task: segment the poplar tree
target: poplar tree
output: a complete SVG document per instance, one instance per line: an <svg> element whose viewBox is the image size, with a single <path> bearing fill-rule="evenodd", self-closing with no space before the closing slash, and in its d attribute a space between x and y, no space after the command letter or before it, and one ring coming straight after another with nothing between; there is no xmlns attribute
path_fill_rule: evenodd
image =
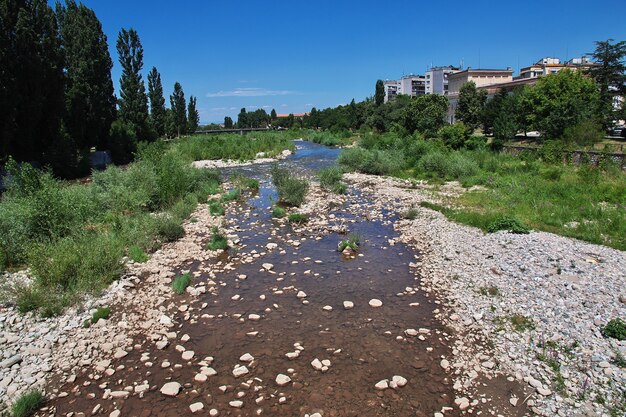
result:
<svg viewBox="0 0 626 417"><path fill-rule="evenodd" d="M384 103L385 92L384 89L384 82L381 80L377 80L375 88L375 102L378 107Z"/></svg>
<svg viewBox="0 0 626 417"><path fill-rule="evenodd" d="M108 49L107 38L102 29L102 25L93 11L82 4L78 5L74 0L67 0L65 8L57 2L57 15L59 20L61 40L65 57L65 127L78 149L84 151L93 146L103 149L107 147L110 127L115 115L115 99L111 73L113 65Z"/></svg>
<svg viewBox="0 0 626 417"><path fill-rule="evenodd" d="M487 92L484 90L477 90L476 84L472 81L466 83L461 87L459 95L458 107L455 116L473 131L480 126L482 120L481 120L487 97Z"/></svg>
<svg viewBox="0 0 626 417"><path fill-rule="evenodd" d="M133 29L122 29L119 34L116 45L122 70L122 74L120 82L119 117L125 123L130 124L135 133L138 140L145 140L150 138L150 132L148 124L148 106L144 83L140 72L143 67L143 49L137 32Z"/></svg>
<svg viewBox="0 0 626 417"><path fill-rule="evenodd" d="M187 132L191 134L195 133L198 127L199 123L199 113L196 107L197 103L197 99L193 96L190 96L187 113L188 115L188 127Z"/></svg>
<svg viewBox="0 0 626 417"><path fill-rule="evenodd" d="M166 131L166 118L165 99L163 94L163 90L160 73L158 72L156 67L153 67L148 76L148 94L150 102L150 120L153 128L157 135L160 137L164 136Z"/></svg>
<svg viewBox="0 0 626 417"><path fill-rule="evenodd" d="M232 129L233 127L233 121L231 117L227 116L224 119L224 128L227 129Z"/></svg>
<svg viewBox="0 0 626 417"><path fill-rule="evenodd" d="M186 133L187 126L186 103L182 87L179 82L176 82L174 86L174 91L170 98L173 125L175 126L177 136L180 137L180 135Z"/></svg>

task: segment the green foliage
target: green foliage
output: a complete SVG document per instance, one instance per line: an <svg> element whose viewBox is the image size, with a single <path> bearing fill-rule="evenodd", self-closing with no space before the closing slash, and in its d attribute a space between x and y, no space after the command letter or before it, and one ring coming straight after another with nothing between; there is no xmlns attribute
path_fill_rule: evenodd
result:
<svg viewBox="0 0 626 417"><path fill-rule="evenodd" d="M620 318L616 318L609 321L602 329L602 334L606 337L613 338L622 341L626 340L626 322Z"/></svg>
<svg viewBox="0 0 626 417"><path fill-rule="evenodd" d="M221 201L225 203L226 203L237 200L241 197L241 192L239 188L236 188L231 190L223 195L222 194Z"/></svg>
<svg viewBox="0 0 626 417"><path fill-rule="evenodd" d="M481 119L483 115L487 94L486 90L477 90L476 85L473 81L471 81L464 84L460 89L458 107L456 111L456 118L464 123L470 131L471 134L481 123Z"/></svg>
<svg viewBox="0 0 626 417"><path fill-rule="evenodd" d="M179 295L185 294L184 293L186 289L190 284L192 279L192 278L190 273L186 273L184 274L179 276L175 278L172 282L172 288L175 293Z"/></svg>
<svg viewBox="0 0 626 417"><path fill-rule="evenodd" d="M161 79L161 77L156 67L153 67L148 76L148 95L150 102L150 121L152 129L154 130L158 137L164 137L166 130L166 120L165 101Z"/></svg>
<svg viewBox="0 0 626 417"><path fill-rule="evenodd" d="M430 94L413 98L403 112L403 125L407 132L412 134L417 131L423 134L427 137L431 137L435 136L439 129L444 126L448 107L448 100L446 96L435 94Z"/></svg>
<svg viewBox="0 0 626 417"><path fill-rule="evenodd" d="M22 394L21 394L13 404L11 408L11 413L12 417L28 417L32 415L41 407L45 400L44 395L38 390L31 390Z"/></svg>
<svg viewBox="0 0 626 417"><path fill-rule="evenodd" d="M186 158L190 160L207 160L228 159L244 161L255 159L258 153L263 153L268 157L274 157L286 149L294 151L296 147L286 135L276 132L252 132L242 136L238 134L210 135L196 135L177 142L176 145L176 150Z"/></svg>
<svg viewBox="0 0 626 417"><path fill-rule="evenodd" d="M419 213L419 212L416 208L412 207L410 208L401 214L401 217L408 220L414 220L418 217Z"/></svg>
<svg viewBox="0 0 626 417"><path fill-rule="evenodd" d="M197 109L197 100L194 96L190 96L187 111L187 117L188 123L187 128L187 132L191 134L195 133L198 128L199 122L199 113Z"/></svg>
<svg viewBox="0 0 626 417"><path fill-rule="evenodd" d="M258 190L260 185L259 180L253 178L247 177L241 174L236 174L231 177L231 181L237 189L244 190L242 189Z"/></svg>
<svg viewBox="0 0 626 417"><path fill-rule="evenodd" d="M128 253L129 258L138 263L142 263L146 262L149 258L147 254L145 252L141 247L137 245L134 245L130 247L129 246Z"/></svg>
<svg viewBox="0 0 626 417"><path fill-rule="evenodd" d="M91 319L91 323L93 324L97 323L100 319L104 319L105 320L109 318L111 313L111 312L110 308L106 307L99 307L92 315Z"/></svg>
<svg viewBox="0 0 626 417"><path fill-rule="evenodd" d="M308 181L302 178L293 177L287 169L279 168L276 164L272 166L271 171L272 180L277 190L280 200L284 203L293 206L299 207L304 201L309 186Z"/></svg>
<svg viewBox="0 0 626 417"><path fill-rule="evenodd" d="M184 236L185 232L183 227L178 220L173 217L166 215L161 215L157 220L157 227L156 227L158 235L164 242L172 242L177 240Z"/></svg>
<svg viewBox="0 0 626 417"><path fill-rule="evenodd" d="M594 62L599 65L590 68L590 73L599 88L599 92L598 115L602 122L604 128L607 129L613 126L614 120L624 119L624 108L622 108L622 116L613 108L613 101L615 96L624 94L626 82L626 41L622 41L614 42L612 38L605 41L595 41L596 49L591 55Z"/></svg>
<svg viewBox="0 0 626 417"><path fill-rule="evenodd" d="M341 182L343 173L341 169L337 166L330 167L321 169L318 173L318 177L320 182L320 186L325 190L330 191L337 194L344 194L346 191L346 186Z"/></svg>
<svg viewBox="0 0 626 417"><path fill-rule="evenodd" d="M385 94L384 87L384 82L381 80L377 80L375 88L375 101L378 106L382 105L384 101Z"/></svg>
<svg viewBox="0 0 626 417"><path fill-rule="evenodd" d="M355 234L350 234L347 239L341 240L338 245L338 251L341 252L348 248L355 252L358 251L360 242L360 236L359 236Z"/></svg>
<svg viewBox="0 0 626 417"><path fill-rule="evenodd" d="M225 214L225 210L222 204L218 201L213 201L209 203L209 208L211 216L212 215L218 216L222 216Z"/></svg>
<svg viewBox="0 0 626 417"><path fill-rule="evenodd" d="M496 219L496 220L489 224L488 229L488 233L493 233L501 230L505 230L517 234L528 234L530 231L530 229L520 221L513 217L503 216Z"/></svg>
<svg viewBox="0 0 626 417"><path fill-rule="evenodd" d="M187 125L188 121L187 116L186 102L183 89L180 83L176 81L173 93L170 97L171 110L172 120L175 132L178 137L187 133Z"/></svg>
<svg viewBox="0 0 626 417"><path fill-rule="evenodd" d="M286 213L286 210L280 207L275 207L272 212L272 216L275 218L281 218L285 217Z"/></svg>
<svg viewBox="0 0 626 417"><path fill-rule="evenodd" d="M563 133L562 140L565 145L576 145L584 147L587 146L593 146L594 144L602 141L605 135L599 123L592 120L585 120L576 125L566 127Z"/></svg>
<svg viewBox="0 0 626 417"><path fill-rule="evenodd" d="M298 213L293 213L288 215L288 220L290 223L294 223L299 224L304 223L308 221L308 217L306 215Z"/></svg>
<svg viewBox="0 0 626 417"><path fill-rule="evenodd" d="M551 164L558 164L563 162L564 155L566 148L564 143L560 141L556 140L549 140L542 144L538 152L538 154L544 162Z"/></svg>
<svg viewBox="0 0 626 417"><path fill-rule="evenodd" d="M118 119L112 123L110 132L109 147L112 159L115 164L121 165L126 164L132 161L133 156L137 149L137 137L135 129L131 123Z"/></svg>
<svg viewBox="0 0 626 417"><path fill-rule="evenodd" d="M228 243L227 239L224 235L220 233L217 227L213 227L211 239L207 245L207 249L215 251L216 250L224 250L228 249Z"/></svg>
<svg viewBox="0 0 626 417"><path fill-rule="evenodd" d="M328 131L308 131L303 135L306 139L311 141L315 143L321 144L327 146L343 146L347 145L351 143L351 136L348 131L344 131L341 133L335 133Z"/></svg>
<svg viewBox="0 0 626 417"><path fill-rule="evenodd" d="M438 132L438 136L442 139L445 145L453 149L459 149L464 146L465 142L469 139L471 133L471 129L463 123L459 122L451 125L446 125L441 128Z"/></svg>
<svg viewBox="0 0 626 417"><path fill-rule="evenodd" d="M393 150L385 151L376 149L369 150L358 147L344 150L338 158L338 163L345 169L349 171L356 171L369 174L378 175L389 175L398 173L404 168L405 164L404 155L399 151Z"/></svg>

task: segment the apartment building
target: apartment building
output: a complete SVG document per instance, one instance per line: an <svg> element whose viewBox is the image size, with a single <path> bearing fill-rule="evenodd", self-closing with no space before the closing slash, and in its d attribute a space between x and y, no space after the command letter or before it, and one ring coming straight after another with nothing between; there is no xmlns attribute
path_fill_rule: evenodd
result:
<svg viewBox="0 0 626 417"><path fill-rule="evenodd" d="M431 67L429 71L427 71L425 75L426 79L426 94L448 95L448 75L459 71L459 68L454 67L450 66L443 66L441 67Z"/></svg>
<svg viewBox="0 0 626 417"><path fill-rule="evenodd" d="M557 73L561 70L565 68L576 70L586 70L595 65L590 59L584 56L578 58L574 58L562 63L559 58L551 58L549 57L543 58L532 65L521 69L519 75L515 76L513 80L518 80L534 78Z"/></svg>

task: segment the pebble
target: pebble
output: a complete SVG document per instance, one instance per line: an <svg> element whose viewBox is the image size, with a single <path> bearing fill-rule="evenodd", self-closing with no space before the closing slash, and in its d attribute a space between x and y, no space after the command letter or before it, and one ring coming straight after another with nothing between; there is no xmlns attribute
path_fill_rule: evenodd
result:
<svg viewBox="0 0 626 417"><path fill-rule="evenodd" d="M375 299L371 299L369 302L370 307L377 308L382 306L383 304L381 300Z"/></svg>
<svg viewBox="0 0 626 417"><path fill-rule="evenodd" d="M189 407L191 412L194 413L201 411L204 407L204 404L200 402L198 402L191 404Z"/></svg>
<svg viewBox="0 0 626 417"><path fill-rule="evenodd" d="M170 396L174 396L178 395L181 389L181 385L177 382L168 382L162 387L160 391L163 395Z"/></svg>
<svg viewBox="0 0 626 417"><path fill-rule="evenodd" d="M277 385L282 386L284 386L290 383L291 382L291 378L289 376L282 374L278 374L275 381L276 381Z"/></svg>
<svg viewBox="0 0 626 417"><path fill-rule="evenodd" d="M351 301L344 301L343 304L345 310L349 310L353 308L354 307L354 303Z"/></svg>

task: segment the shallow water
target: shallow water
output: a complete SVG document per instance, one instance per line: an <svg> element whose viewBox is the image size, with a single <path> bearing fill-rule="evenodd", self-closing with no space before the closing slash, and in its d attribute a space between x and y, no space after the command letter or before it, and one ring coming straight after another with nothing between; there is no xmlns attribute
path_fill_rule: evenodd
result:
<svg viewBox="0 0 626 417"><path fill-rule="evenodd" d="M184 347L195 352L194 365L185 364L173 343L164 351L150 351L150 360L155 364L149 371L139 362L140 352L132 352L121 361L127 368L111 377L102 377L113 391L144 380L157 389L116 402L123 415L187 415L191 403L203 402L202 416L214 407L223 415L303 416L307 413L321 412L326 416L431 416L443 406L450 406L454 398L451 387L439 364L441 356L451 353L440 338L441 325L433 319L434 304L419 290L419 282L410 266L419 256L400 242L390 246L389 241L394 235L391 213L385 213L384 220L370 220L368 202L354 189L346 205L337 204L332 214L345 219L350 231L361 236L360 255L350 260L337 251L337 243L346 236L333 233L320 236L310 233L297 234L288 224L271 219L271 203L277 198L269 179L269 164L226 169L223 174L242 173L262 180L260 190L227 211L226 222L238 228L239 248L219 258L223 264L228 262L235 268L218 273L213 278L219 289L217 295L206 293L194 306L197 322L183 321L179 312L176 318L183 324L175 330L191 337ZM279 163L295 172L310 176L320 168L334 163L339 151L307 142L297 142L298 152ZM59 400L57 406L60 414L72 411L89 412L95 403L87 401L82 397ZM201 383L193 381L200 368L197 361L209 356L214 358L212 365L218 374ZM391 379L396 374L408 379L406 387L377 391L374 386L380 380ZM235 379L231 371L245 352L254 356L247 375ZM158 390L168 379L187 385L176 398L165 397ZM315 370L310 363L315 359L332 361L326 372ZM178 266L178 270L204 271L204 265L198 261ZM430 329L422 338L404 336L405 329ZM289 375L292 382L280 388L275 381L277 374ZM95 385L82 389L82 395L92 391L98 399L102 391ZM303 348L298 358L291 360L284 355L296 351L296 342ZM381 300L383 307L373 308L367 304L372 297ZM243 409L231 408L229 401L243 400ZM353 301L354 309L344 310L343 301ZM195 283L209 280L210 276L203 272ZM296 296L299 290L306 293L306 304ZM270 241L279 246L271 251L264 249ZM173 365L165 370L158 365L167 360ZM270 272L261 267L263 263L274 264ZM259 314L260 320L248 320L248 314ZM207 307L197 312L199 303L207 303ZM324 311L323 306L331 306L333 311ZM114 409L109 405L102 408L109 412Z"/></svg>

